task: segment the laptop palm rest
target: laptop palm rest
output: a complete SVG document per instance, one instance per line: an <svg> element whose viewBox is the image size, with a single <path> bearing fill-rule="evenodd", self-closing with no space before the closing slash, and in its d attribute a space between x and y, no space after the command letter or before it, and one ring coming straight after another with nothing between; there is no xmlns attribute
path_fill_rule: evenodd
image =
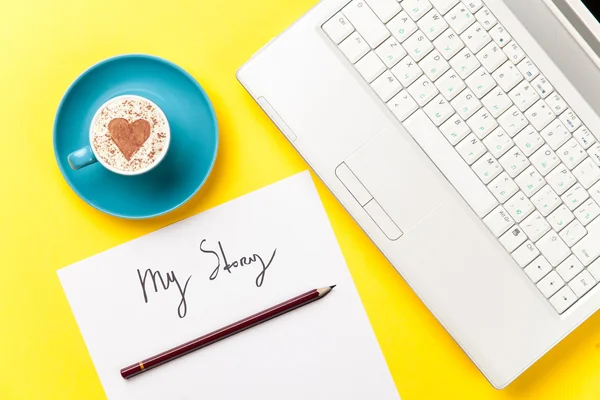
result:
<svg viewBox="0 0 600 400"><path fill-rule="evenodd" d="M438 184L439 178L421 156L415 152L415 144L409 142L393 129L387 127L363 146L336 169L336 174L345 186L390 240L396 240L424 219L444 202L447 196L442 185Z"/></svg>

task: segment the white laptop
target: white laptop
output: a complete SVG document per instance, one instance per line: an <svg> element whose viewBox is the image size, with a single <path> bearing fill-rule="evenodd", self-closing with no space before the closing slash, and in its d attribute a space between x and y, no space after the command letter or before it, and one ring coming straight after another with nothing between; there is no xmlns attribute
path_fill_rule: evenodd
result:
<svg viewBox="0 0 600 400"><path fill-rule="evenodd" d="M288 30L265 47L238 71L238 79L366 232L496 389L505 387L600 307L600 172L600 58L600 26L581 0L323 0Z"/></svg>

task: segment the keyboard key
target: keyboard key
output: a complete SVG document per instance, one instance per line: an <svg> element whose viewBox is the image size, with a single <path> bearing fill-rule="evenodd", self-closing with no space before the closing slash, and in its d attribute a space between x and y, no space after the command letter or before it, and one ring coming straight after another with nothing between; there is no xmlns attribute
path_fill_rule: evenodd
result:
<svg viewBox="0 0 600 400"><path fill-rule="evenodd" d="M432 9L431 3L427 0L405 0L401 2L401 5L404 9L410 16L413 20L417 21L418 20L425 15L428 11Z"/></svg>
<svg viewBox="0 0 600 400"><path fill-rule="evenodd" d="M600 280L600 260L595 261L597 262L591 263L593 264L589 266L587 270L589 271L596 280Z"/></svg>
<svg viewBox="0 0 600 400"><path fill-rule="evenodd" d="M488 188L501 204L505 203L507 201L514 195L518 192L518 187L512 179L511 179L506 172L502 172L501 174L488 185Z"/></svg>
<svg viewBox="0 0 600 400"><path fill-rule="evenodd" d="M481 0L464 0L464 4L468 7L471 12L474 13L476 12L483 7L483 1Z"/></svg>
<svg viewBox="0 0 600 400"><path fill-rule="evenodd" d="M461 119L456 113L450 119L440 126L440 130L446 138L453 146L457 144L468 135L471 131L466 122Z"/></svg>
<svg viewBox="0 0 600 400"><path fill-rule="evenodd" d="M322 27L325 32L335 44L339 44L343 40L349 36L354 30L354 28L352 25L342 13L338 13L323 25Z"/></svg>
<svg viewBox="0 0 600 400"><path fill-rule="evenodd" d="M366 54L368 53L370 49L369 46L361 36L356 32L354 32L339 45L340 49L351 63L355 63Z"/></svg>
<svg viewBox="0 0 600 400"><path fill-rule="evenodd" d="M393 74L387 69L383 74L374 81L371 85L374 90L381 99L382 101L387 102L401 90L402 86Z"/></svg>
<svg viewBox="0 0 600 400"><path fill-rule="evenodd" d="M502 128L498 128L495 130L483 140L484 145L485 145L493 156L497 158L501 157L503 155L514 146L514 142Z"/></svg>
<svg viewBox="0 0 600 400"><path fill-rule="evenodd" d="M384 63L380 59L374 52L370 52L357 62L355 66L357 70L369 84L372 82L386 70Z"/></svg>
<svg viewBox="0 0 600 400"><path fill-rule="evenodd" d="M587 271L583 271L575 278L569 283L569 286L577 296L581 298L584 295L594 287L597 283L593 276Z"/></svg>
<svg viewBox="0 0 600 400"><path fill-rule="evenodd" d="M434 7L443 15L450 11L458 2L459 4L459 0L430 0Z"/></svg>
<svg viewBox="0 0 600 400"><path fill-rule="evenodd" d="M566 128L559 120L555 120L555 121L541 131L541 136L545 139L548 144L553 150L557 150L566 143L572 136Z"/></svg>
<svg viewBox="0 0 600 400"><path fill-rule="evenodd" d="M530 239L535 242L541 238L552 229L546 220L538 211L534 211L530 216L525 219L521 225L521 227Z"/></svg>
<svg viewBox="0 0 600 400"><path fill-rule="evenodd" d="M406 57L397 64L397 65L392 68L391 71L396 77L404 87L408 87L414 82L421 76L423 75L423 72L416 62L410 57Z"/></svg>
<svg viewBox="0 0 600 400"><path fill-rule="evenodd" d="M401 11L401 7L396 0L365 0L368 5L375 13L384 23L389 21L393 17Z"/></svg>
<svg viewBox="0 0 600 400"><path fill-rule="evenodd" d="M548 145L543 145L538 151L531 156L531 162L534 167L539 171L542 176L546 176L552 171L560 164L560 160L554 151L552 151Z"/></svg>
<svg viewBox="0 0 600 400"><path fill-rule="evenodd" d="M462 196L480 218L482 218L495 208L498 203L496 199L474 173L465 163L457 153L454 148L443 139L431 121L421 110L416 112L404 122L404 127L441 171L450 182Z"/></svg>
<svg viewBox="0 0 600 400"><path fill-rule="evenodd" d="M568 107L567 103L564 100L558 93L554 92L550 96L546 98L546 102L557 116L562 114Z"/></svg>
<svg viewBox="0 0 600 400"><path fill-rule="evenodd" d="M600 166L600 144L595 144L597 145L593 145L588 151L588 153L594 162L599 166Z"/></svg>
<svg viewBox="0 0 600 400"><path fill-rule="evenodd" d="M393 37L390 37L381 45L376 49L376 53L389 69L395 65L407 55L405 50L397 39Z"/></svg>
<svg viewBox="0 0 600 400"><path fill-rule="evenodd" d="M552 172L548 174L546 178L548 183L555 191L558 195L562 195L570 188L577 183L577 179L575 177L568 168L563 165L558 166L560 167L555 168Z"/></svg>
<svg viewBox="0 0 600 400"><path fill-rule="evenodd" d="M391 20L387 23L387 27L394 37L401 43L402 43L407 39L415 32L417 31L418 27L409 16L406 12L402 11Z"/></svg>
<svg viewBox="0 0 600 400"><path fill-rule="evenodd" d="M552 305L559 314L563 313L569 308L577 301L577 297L569 287L566 286L559 290L556 294L549 299Z"/></svg>
<svg viewBox="0 0 600 400"><path fill-rule="evenodd" d="M484 184L488 184L502 172L502 168L492 155L488 153L473 164L472 168L477 175L483 182Z"/></svg>
<svg viewBox="0 0 600 400"><path fill-rule="evenodd" d="M435 81L447 71L450 69L450 65L448 63L440 54L437 50L433 50L430 54L425 57L419 64L419 65L424 72L429 78L430 80Z"/></svg>
<svg viewBox="0 0 600 400"><path fill-rule="evenodd" d="M551 272L553 268L549 263L544 256L539 256L530 264L524 269L525 273L529 276L533 283L537 283L543 278Z"/></svg>
<svg viewBox="0 0 600 400"><path fill-rule="evenodd" d="M461 3L460 3L450 11L445 17L451 28L459 34L463 33L465 29L472 25L476 20L474 15L470 9Z"/></svg>
<svg viewBox="0 0 600 400"><path fill-rule="evenodd" d="M401 91L388 102L387 105L399 121L403 122L418 109L418 105L410 95L405 91Z"/></svg>
<svg viewBox="0 0 600 400"><path fill-rule="evenodd" d="M512 178L516 177L524 171L530 164L529 159L517 148L515 147L512 149L499 159L500 163L507 172Z"/></svg>
<svg viewBox="0 0 600 400"><path fill-rule="evenodd" d="M521 191L504 204L505 208L517 223L521 222L535 210L534 206L525 195Z"/></svg>
<svg viewBox="0 0 600 400"><path fill-rule="evenodd" d="M504 47L510 43L512 39L504 27L499 24L498 23L495 27L490 30L490 34L492 38L500 47Z"/></svg>
<svg viewBox="0 0 600 400"><path fill-rule="evenodd" d="M480 67L480 63L476 56L467 49L463 49L459 54L450 60L450 63L453 68L459 75L462 79L466 79Z"/></svg>
<svg viewBox="0 0 600 400"><path fill-rule="evenodd" d="M514 137L514 141L527 157L529 157L543 145L544 141L540 135L530 126L529 126Z"/></svg>
<svg viewBox="0 0 600 400"><path fill-rule="evenodd" d="M502 89L507 92L511 90L518 84L523 80L523 75L519 72L517 67L511 62L507 62L497 69L492 75Z"/></svg>
<svg viewBox="0 0 600 400"><path fill-rule="evenodd" d="M525 53L524 52L521 48L516 42L512 41L505 48L504 46L504 51L507 56L511 62L512 62L516 65L520 63L525 57Z"/></svg>
<svg viewBox="0 0 600 400"><path fill-rule="evenodd" d="M500 242L505 248L509 252L513 252L527 240L527 237L523 231L518 227L514 227L499 238Z"/></svg>
<svg viewBox="0 0 600 400"><path fill-rule="evenodd" d="M509 97L500 87L496 87L482 99L482 103L490 112L494 118L497 118L509 109L513 104Z"/></svg>
<svg viewBox="0 0 600 400"><path fill-rule="evenodd" d="M534 88L543 99L547 98L554 90L554 89L544 76L538 76L537 78L533 80L532 84Z"/></svg>
<svg viewBox="0 0 600 400"><path fill-rule="evenodd" d="M478 98L482 98L488 93L495 87L496 87L496 83L489 73L483 68L481 68L473 74L465 81L468 86Z"/></svg>
<svg viewBox="0 0 600 400"><path fill-rule="evenodd" d="M568 169L573 169L583 161L587 158L587 153L579 144L575 139L570 139L567 143L560 148L557 152L559 156Z"/></svg>
<svg viewBox="0 0 600 400"><path fill-rule="evenodd" d="M454 70L450 70L444 74L441 78L436 81L436 85L438 89L445 98L449 101L453 100L456 96L466 88L466 85L462 79L461 80Z"/></svg>
<svg viewBox="0 0 600 400"><path fill-rule="evenodd" d="M483 220L486 225L494 235L498 238L514 225L515 223L514 221L507 212L502 206L499 206L487 216Z"/></svg>
<svg viewBox="0 0 600 400"><path fill-rule="evenodd" d="M454 114L454 110L448 102L440 95L432 101L423 109L427 115L436 126L439 126L448 120Z"/></svg>
<svg viewBox="0 0 600 400"><path fill-rule="evenodd" d="M504 114L498 118L498 122L509 135L509 136L513 137L523 130L523 129L529 125L528 121L522 113L514 106L507 110Z"/></svg>
<svg viewBox="0 0 600 400"><path fill-rule="evenodd" d="M389 37L390 33L383 23L379 19L371 9L361 0L354 0L342 10L343 13L354 26L356 30L360 33L365 40L372 48L376 48L378 46Z"/></svg>
<svg viewBox="0 0 600 400"><path fill-rule="evenodd" d="M587 226L599 216L600 216L600 208L596 202L592 199L589 199L581 206L574 211L576 218L583 224L581 225Z"/></svg>
<svg viewBox="0 0 600 400"><path fill-rule="evenodd" d="M546 182L544 179L534 167L530 166L516 178L516 182L524 193L529 197L531 197L536 193L543 187L545 186Z"/></svg>
<svg viewBox="0 0 600 400"><path fill-rule="evenodd" d="M543 100L541 100L536 103L524 113L526 117L534 128L539 131L543 130L546 127L554 120L555 116L553 112Z"/></svg>
<svg viewBox="0 0 600 400"><path fill-rule="evenodd" d="M466 89L457 96L451 103L454 108L462 119L467 120L479 110L482 106L480 102L473 93L468 89Z"/></svg>
<svg viewBox="0 0 600 400"><path fill-rule="evenodd" d="M575 256L571 255L556 268L557 271L561 277L565 282L569 282L577 275L584 270L584 266L581 263Z"/></svg>
<svg viewBox="0 0 600 400"><path fill-rule="evenodd" d="M598 259L600 256L600 219L597 219L596 221L589 225L587 235L572 248L573 252L577 258L581 261L584 266L588 266Z"/></svg>
<svg viewBox="0 0 600 400"><path fill-rule="evenodd" d="M598 203L600 203L600 182L599 182L590 189L590 193L593 199Z"/></svg>
<svg viewBox="0 0 600 400"><path fill-rule="evenodd" d="M558 232L562 231L567 225L575 219L574 214L563 204L556 209L553 213L549 215L547 219L550 224L555 231Z"/></svg>
<svg viewBox="0 0 600 400"><path fill-rule="evenodd" d="M469 165L471 165L485 154L487 150L478 138L475 135L471 134L468 136L455 147L458 152Z"/></svg>
<svg viewBox="0 0 600 400"><path fill-rule="evenodd" d="M490 30L492 28L497 24L497 20L495 17L487 7L483 7L481 10L476 13L476 17L478 21L486 30Z"/></svg>
<svg viewBox="0 0 600 400"><path fill-rule="evenodd" d="M446 30L449 26L445 20L440 13L436 10L432 10L422 18L421 18L417 24L422 32L432 41L437 38L440 34Z"/></svg>
<svg viewBox="0 0 600 400"><path fill-rule="evenodd" d="M520 111L524 112L537 102L540 98L537 92L533 88L530 83L526 81L522 81L519 85L517 85L514 89L510 91L509 95L514 104L518 107Z"/></svg>
<svg viewBox="0 0 600 400"><path fill-rule="evenodd" d="M414 83L409 87L408 91L421 107L425 106L427 104L437 96L439 92L434 84L427 78L427 77L423 76Z"/></svg>
<svg viewBox="0 0 600 400"><path fill-rule="evenodd" d="M452 29L448 29L434 41L434 45L447 61L452 58L460 51L464 48L464 44L456 33Z"/></svg>
<svg viewBox="0 0 600 400"><path fill-rule="evenodd" d="M556 267L566 259L571 253L569 248L560 237L558 233L551 231L537 242L536 245L540 251L546 258L553 267Z"/></svg>
<svg viewBox="0 0 600 400"><path fill-rule="evenodd" d="M506 62L508 58L499 45L494 42L491 42L480 51L477 55L478 59L486 70L491 73L497 70L500 66ZM515 69L517 68L511 63L511 64Z"/></svg>
<svg viewBox="0 0 600 400"><path fill-rule="evenodd" d="M468 28L462 33L460 37L469 49L474 53L478 53L482 49L492 40L489 34L482 26L478 21Z"/></svg>
<svg viewBox="0 0 600 400"><path fill-rule="evenodd" d="M574 210L584 203L589 197L589 193L583 188L581 184L576 184L563 195L562 199L565 204L572 211Z"/></svg>
<svg viewBox="0 0 600 400"><path fill-rule="evenodd" d="M595 144L596 140L594 136L587 127L583 126L576 131L573 135L578 142L583 148L587 150Z"/></svg>
<svg viewBox="0 0 600 400"><path fill-rule="evenodd" d="M546 217L553 211L561 204L561 198L554 191L549 185L547 185L543 188L531 198L532 201L541 214Z"/></svg>
<svg viewBox="0 0 600 400"><path fill-rule="evenodd" d="M531 198L533 203L543 216L547 216L558 207L561 203L561 199L554 191L551 187L547 185L543 188Z"/></svg>
<svg viewBox="0 0 600 400"><path fill-rule="evenodd" d="M571 109L567 109L559 118L560 120L571 133L575 132L582 124L581 120L579 118Z"/></svg>
<svg viewBox="0 0 600 400"><path fill-rule="evenodd" d="M403 45L405 49L412 58L418 62L420 61L428 54L434 49L432 42L424 35L422 31L417 31L415 34L403 42Z"/></svg>
<svg viewBox="0 0 600 400"><path fill-rule="evenodd" d="M515 260L520 267L524 268L537 258L540 254L539 250L535 246L532 242L528 240L522 245L514 252L512 254L513 259Z"/></svg>
<svg viewBox="0 0 600 400"><path fill-rule="evenodd" d="M561 237L569 247L572 247L580 241L584 237L587 235L587 231L585 227L577 220L575 220L564 229L560 234Z"/></svg>
<svg viewBox="0 0 600 400"><path fill-rule="evenodd" d="M521 73L527 81L531 82L532 81L538 76L540 72L539 71L535 65L529 58L526 58L518 64L518 68Z"/></svg>
<svg viewBox="0 0 600 400"><path fill-rule="evenodd" d="M537 284L538 288L546 298L552 297L558 290L562 288L565 284L561 277L555 272L557 271L552 271L543 279Z"/></svg>
<svg viewBox="0 0 600 400"><path fill-rule="evenodd" d="M498 127L498 123L496 121L489 112L484 108L482 108L472 116L467 122L471 129L474 133L479 139L483 139L486 137L494 130Z"/></svg>

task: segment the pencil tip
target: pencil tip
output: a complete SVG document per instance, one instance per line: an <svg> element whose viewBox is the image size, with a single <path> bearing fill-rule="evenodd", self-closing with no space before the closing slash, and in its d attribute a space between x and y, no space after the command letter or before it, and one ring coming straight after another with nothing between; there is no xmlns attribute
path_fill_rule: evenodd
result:
<svg viewBox="0 0 600 400"><path fill-rule="evenodd" d="M334 285L330 286L330 289L332 289L336 287L338 285Z"/></svg>

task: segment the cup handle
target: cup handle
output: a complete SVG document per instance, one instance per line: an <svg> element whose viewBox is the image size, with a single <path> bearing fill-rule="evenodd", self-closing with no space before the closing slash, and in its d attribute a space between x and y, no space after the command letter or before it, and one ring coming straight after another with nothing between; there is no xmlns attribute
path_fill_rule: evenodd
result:
<svg viewBox="0 0 600 400"><path fill-rule="evenodd" d="M97 159L94 154L90 146L86 146L72 153L68 157L68 162L73 170L77 170L90 165L97 162Z"/></svg>

